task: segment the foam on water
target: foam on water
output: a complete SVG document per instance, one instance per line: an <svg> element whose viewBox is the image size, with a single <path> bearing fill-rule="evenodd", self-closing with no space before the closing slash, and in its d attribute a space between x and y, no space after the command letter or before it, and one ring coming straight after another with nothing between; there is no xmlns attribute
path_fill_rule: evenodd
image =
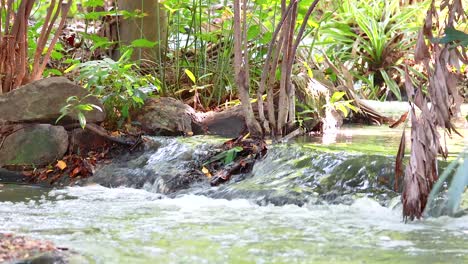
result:
<svg viewBox="0 0 468 264"><path fill-rule="evenodd" d="M277 206L261 206L244 199L232 200L214 199L203 196L185 195L172 199L142 190L123 188L110 189L98 186L76 187L50 191L37 199L24 202L0 202L0 231L9 231L52 240L60 246L73 248L86 256L93 263L181 263L194 262L198 263L243 262L267 263L276 262L352 263L365 261L372 262L404 263L445 261L459 263L468 261L468 217L454 219L445 217L406 224L402 222L400 211L387 208L368 198L357 199L352 205L310 205L301 207L293 205Z"/></svg>

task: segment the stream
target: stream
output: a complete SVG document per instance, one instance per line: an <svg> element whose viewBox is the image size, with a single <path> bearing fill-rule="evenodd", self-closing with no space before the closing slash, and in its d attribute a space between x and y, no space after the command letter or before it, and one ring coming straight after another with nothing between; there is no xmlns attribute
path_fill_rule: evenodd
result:
<svg viewBox="0 0 468 264"><path fill-rule="evenodd" d="M381 128L347 128L331 139L304 137L290 143L271 147L267 156L256 164L252 172L236 177L226 184L210 188L205 180L175 192L168 192L160 180L162 172L177 170L176 161L186 162L188 156L196 160L206 149L206 142L220 142L220 139L191 138L187 139L159 139L157 148L145 151L145 155L112 167L104 175L117 174L134 176L118 182L125 182L127 187L108 188L94 183L88 186L51 189L22 185L7 184L0 188L0 232L9 232L52 241L58 246L72 249L80 254L89 263L468 263L468 216L452 218L446 216L405 223L402 220L398 194L392 190L393 183L390 179L400 133ZM453 156L465 146L467 141L455 137L450 147ZM146 182L142 184L130 180L145 178Z"/></svg>

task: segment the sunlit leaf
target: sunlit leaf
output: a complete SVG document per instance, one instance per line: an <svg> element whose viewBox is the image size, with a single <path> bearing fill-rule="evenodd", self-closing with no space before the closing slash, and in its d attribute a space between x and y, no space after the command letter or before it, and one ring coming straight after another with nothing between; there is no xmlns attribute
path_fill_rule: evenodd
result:
<svg viewBox="0 0 468 264"><path fill-rule="evenodd" d="M138 39L134 40L131 42L131 46L137 48L150 48L154 47L157 43L157 42L150 41L146 39L142 38L143 39Z"/></svg>
<svg viewBox="0 0 468 264"><path fill-rule="evenodd" d="M57 161L56 167L60 169L60 170L64 170L67 166L67 164L62 160L58 160L60 161Z"/></svg>
<svg viewBox="0 0 468 264"><path fill-rule="evenodd" d="M78 114L77 114L80 125L82 129L84 129L86 125L86 119L83 113L82 112L78 112Z"/></svg>
<svg viewBox="0 0 468 264"><path fill-rule="evenodd" d="M335 91L330 99L330 102L333 103L337 102L338 101L343 98L343 97L346 93L347 92L340 91L336 91L336 93Z"/></svg>
<svg viewBox="0 0 468 264"><path fill-rule="evenodd" d="M207 169L204 165L202 168L202 171L205 175L206 176L209 178L213 177L212 176L212 175L208 169L208 167Z"/></svg>
<svg viewBox="0 0 468 264"><path fill-rule="evenodd" d="M184 71L186 74L195 85L196 83L196 79L194 74L188 69L184 69Z"/></svg>
<svg viewBox="0 0 468 264"><path fill-rule="evenodd" d="M74 64L67 68L64 72L64 73L68 73L75 69L79 64L80 63L75 63L77 64Z"/></svg>

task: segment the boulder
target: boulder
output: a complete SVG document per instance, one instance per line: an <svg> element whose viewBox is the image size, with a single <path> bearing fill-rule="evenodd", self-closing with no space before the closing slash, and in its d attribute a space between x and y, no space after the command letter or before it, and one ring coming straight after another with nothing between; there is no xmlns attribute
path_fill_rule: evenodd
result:
<svg viewBox="0 0 468 264"><path fill-rule="evenodd" d="M168 137L145 137L143 141L154 141L146 145L150 148L143 153L135 153L120 157L109 164L102 164L97 167L93 177L88 178L84 183L89 184L98 184L108 187L117 187L122 186L136 188L143 188L149 191L167 195L176 193L182 190L189 188L192 184L208 179L200 170L203 166L203 163L210 157L219 152L218 146L225 140L201 136L195 136L193 137L180 137L176 138Z"/></svg>
<svg viewBox="0 0 468 264"><path fill-rule="evenodd" d="M148 99L142 109L135 115L135 120L141 124L143 131L151 135L191 135L193 132L192 125L192 121L195 117L195 112L193 108L176 99L167 97L163 97L159 98L154 98Z"/></svg>
<svg viewBox="0 0 468 264"><path fill-rule="evenodd" d="M240 135L246 128L242 107L238 106L219 112L214 112L200 113L197 120L200 130L195 126L195 134L204 134L217 135L225 137L236 137Z"/></svg>
<svg viewBox="0 0 468 264"><path fill-rule="evenodd" d="M108 146L112 143L106 138L91 131L87 129L76 128L70 132L70 139L69 137L70 145L70 150L72 153L85 154L91 151L102 150Z"/></svg>
<svg viewBox="0 0 468 264"><path fill-rule="evenodd" d="M62 158L66 152L68 147L68 135L65 129L61 126L54 126L47 124L36 124L32 125L27 124L20 126L15 126L15 128L8 133L4 133L0 142L4 142L0 146L0 167L8 165L9 166L34 165L35 166L46 165L51 163L58 159Z"/></svg>
<svg viewBox="0 0 468 264"><path fill-rule="evenodd" d="M11 171L1 168L0 169L0 183L22 183L26 182L27 179L26 178L22 173L15 171Z"/></svg>
<svg viewBox="0 0 468 264"><path fill-rule="evenodd" d="M82 99L82 103L91 103L103 108L103 106L99 99L93 96L88 96L89 92L85 89L75 84L63 77L53 77L32 82L8 93L0 95L0 123L22 123L26 122L47 123L55 123L56 119L61 115L60 110L66 104L66 100L72 96L76 96L80 99ZM84 112L87 122L93 123L105 120L105 113L94 109L92 111ZM72 114L67 118L70 120L76 119L76 115ZM64 121L68 120L65 118Z"/></svg>
<svg viewBox="0 0 468 264"><path fill-rule="evenodd" d="M134 115L134 120L140 124L144 132L151 135L164 135L168 136L181 135L203 134L216 135L224 137L238 137L246 128L245 121L241 106L234 107L218 112L213 112L201 113L197 112L190 106L174 98L160 97L162 98L150 99L146 101L144 107L139 112Z"/></svg>

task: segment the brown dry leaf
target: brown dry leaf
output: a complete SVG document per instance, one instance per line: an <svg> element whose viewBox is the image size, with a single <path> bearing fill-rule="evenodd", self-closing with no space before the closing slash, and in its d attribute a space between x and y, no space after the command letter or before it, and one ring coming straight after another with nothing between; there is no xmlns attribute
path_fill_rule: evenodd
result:
<svg viewBox="0 0 468 264"><path fill-rule="evenodd" d="M30 177L34 175L34 171L23 171L22 174L27 177Z"/></svg>
<svg viewBox="0 0 468 264"><path fill-rule="evenodd" d="M407 117L409 112L407 111L406 113L402 114L398 120L389 126L390 128L394 128L398 126L402 123L406 121ZM404 132L403 135L404 137Z"/></svg>
<svg viewBox="0 0 468 264"><path fill-rule="evenodd" d="M405 135L405 131L406 125L403 129L403 130L397 154L395 164L395 177L394 188L398 193L399 187L398 182L401 177L402 177L404 173L403 166L403 160L405 153L406 142ZM407 112L406 115L408 114Z"/></svg>
<svg viewBox="0 0 468 264"><path fill-rule="evenodd" d="M426 44L424 34L422 29L419 33L416 46L414 58L416 63L426 60L430 58L430 55L428 47Z"/></svg>
<svg viewBox="0 0 468 264"><path fill-rule="evenodd" d="M410 76L408 69L408 67L405 67L405 86L408 98L410 102L414 100L415 90L411 79Z"/></svg>
<svg viewBox="0 0 468 264"><path fill-rule="evenodd" d="M63 171L66 167L67 169L67 164L62 160L58 160L60 161L57 161L56 167Z"/></svg>
<svg viewBox="0 0 468 264"><path fill-rule="evenodd" d="M70 177L73 178L77 176L81 171L81 167L77 166L79 167L75 167L70 174Z"/></svg>

